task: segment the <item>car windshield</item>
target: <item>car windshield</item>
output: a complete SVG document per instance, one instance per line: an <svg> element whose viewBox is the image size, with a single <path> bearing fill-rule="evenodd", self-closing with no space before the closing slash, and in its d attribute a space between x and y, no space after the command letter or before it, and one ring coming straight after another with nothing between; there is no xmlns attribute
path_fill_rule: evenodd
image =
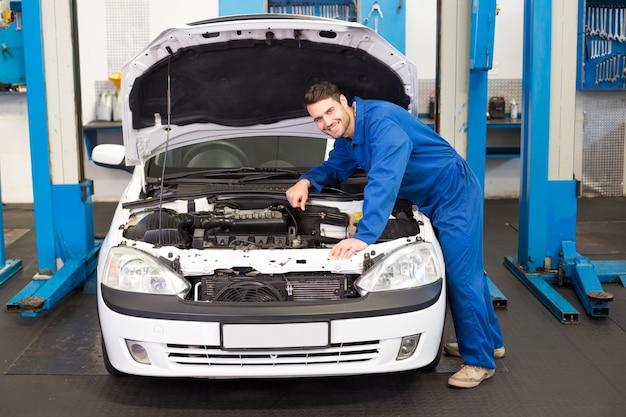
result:
<svg viewBox="0 0 626 417"><path fill-rule="evenodd" d="M164 162L166 166L165 173L169 175L211 170L230 170L243 172L242 167L245 171L266 170L282 170L305 171L323 162L332 146L332 139L291 136L253 136L249 137L239 137L221 140L207 141L174 149L167 152L167 159L164 153L157 155L147 163L147 176L155 178L161 176Z"/></svg>

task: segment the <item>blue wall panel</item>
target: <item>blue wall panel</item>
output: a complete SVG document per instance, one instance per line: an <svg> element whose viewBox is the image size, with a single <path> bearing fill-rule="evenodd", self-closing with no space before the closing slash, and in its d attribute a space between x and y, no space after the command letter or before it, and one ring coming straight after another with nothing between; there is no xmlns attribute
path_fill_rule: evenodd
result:
<svg viewBox="0 0 626 417"><path fill-rule="evenodd" d="M21 28L18 24L21 19L21 2L10 2L11 10L20 14L19 19L10 24L7 28L0 29L0 45L2 53L0 60L0 83L11 84L25 84L24 48L23 35Z"/></svg>
<svg viewBox="0 0 626 417"><path fill-rule="evenodd" d="M406 23L406 7L403 6L404 2L399 2L395 0L362 0L361 5L361 23L373 29L378 28L377 32L397 49L402 53L405 53Z"/></svg>
<svg viewBox="0 0 626 417"><path fill-rule="evenodd" d="M234 15L239 14L265 13L265 0L221 0L219 3L219 12L220 16Z"/></svg>

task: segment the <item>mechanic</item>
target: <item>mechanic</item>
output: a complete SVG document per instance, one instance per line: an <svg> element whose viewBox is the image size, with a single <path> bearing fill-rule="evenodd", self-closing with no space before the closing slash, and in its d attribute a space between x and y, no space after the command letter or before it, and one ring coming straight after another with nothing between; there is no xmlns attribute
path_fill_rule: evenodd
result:
<svg viewBox="0 0 626 417"><path fill-rule="evenodd" d="M430 218L437 232L446 263L449 302L458 343L449 343L444 346L446 353L464 358L464 365L448 379L448 385L463 388L472 388L494 375L496 367L494 357L504 357L504 342L498 321L495 315L483 265L483 195L480 183L467 163L446 140L403 108L387 101L354 98L351 105L335 84L325 81L311 86L304 96L303 103L318 128L336 139L328 160L301 176L297 183L287 190L286 195L291 206L305 210L310 188L318 192L326 185L346 181L359 166L368 173L368 182L364 191L363 216L353 237L342 240L332 247L329 255L336 259L346 259L375 242L382 233L398 196L408 199Z"/></svg>

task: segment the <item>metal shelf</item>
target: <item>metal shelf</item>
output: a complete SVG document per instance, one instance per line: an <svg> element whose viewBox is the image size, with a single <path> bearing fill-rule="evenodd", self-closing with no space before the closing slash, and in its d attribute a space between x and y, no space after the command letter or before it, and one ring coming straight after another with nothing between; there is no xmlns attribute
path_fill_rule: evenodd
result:
<svg viewBox="0 0 626 417"><path fill-rule="evenodd" d="M508 146L504 147L498 146L486 146L486 158L500 158L504 159L513 158L520 158L520 146ZM487 129L521 129L521 118L513 119L508 117L501 119L487 119ZM420 120L429 126L434 128L434 119L426 117L420 117Z"/></svg>

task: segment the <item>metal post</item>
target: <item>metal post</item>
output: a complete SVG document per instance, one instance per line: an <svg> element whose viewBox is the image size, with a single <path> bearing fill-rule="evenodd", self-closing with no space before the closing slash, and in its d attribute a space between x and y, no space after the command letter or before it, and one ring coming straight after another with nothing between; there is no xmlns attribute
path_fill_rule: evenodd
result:
<svg viewBox="0 0 626 417"><path fill-rule="evenodd" d="M55 240L51 178L49 155L47 106L44 67L43 42L41 8L40 0L24 0L22 6L24 46L25 76L28 84L27 93L27 102L29 126L33 188L34 213L37 256L39 271L42 275L50 275L56 271Z"/></svg>
<svg viewBox="0 0 626 417"><path fill-rule="evenodd" d="M479 179L484 192L486 145L486 113L488 90L488 72L492 66L495 30L496 8L496 0L473 0L472 5L470 28L469 86L468 105L468 123L467 127L468 135L467 158L469 164Z"/></svg>
<svg viewBox="0 0 626 417"><path fill-rule="evenodd" d="M495 30L496 4L495 0L473 0L471 13L470 32L469 81L467 136L468 134L467 155L467 160L479 181L484 194L487 122L486 117L486 111L488 92L488 72L492 65ZM488 283L495 307L506 307L507 299L492 281L488 278ZM485 220L481 218L481 223Z"/></svg>
<svg viewBox="0 0 626 417"><path fill-rule="evenodd" d="M524 35L522 89L523 114L521 132L522 141L521 146L522 159L519 210L519 224L518 261L529 271L533 272L544 265L546 253L546 235L548 228L546 204L550 199L548 187L549 124L550 106L550 89L552 0L526 0L524 10Z"/></svg>

